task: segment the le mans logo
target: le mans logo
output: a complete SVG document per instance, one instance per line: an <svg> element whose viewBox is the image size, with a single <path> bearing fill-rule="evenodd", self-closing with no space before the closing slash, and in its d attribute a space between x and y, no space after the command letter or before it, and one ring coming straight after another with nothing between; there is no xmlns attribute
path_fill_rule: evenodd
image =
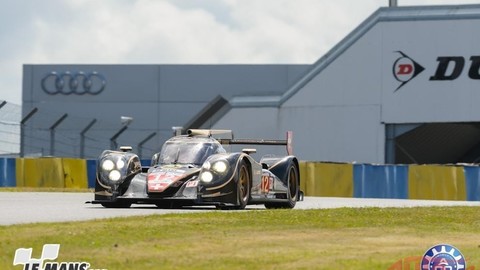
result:
<svg viewBox="0 0 480 270"><path fill-rule="evenodd" d="M440 56L436 58L437 64L436 71L429 77L429 81L453 81L460 77L466 64L465 56ZM394 78L401 84L393 91L395 92L412 80L425 70L424 67L402 51L394 52L400 55L394 62L392 70ZM468 77L473 80L480 80L480 56L471 56L469 59L471 63L468 72Z"/></svg>
<svg viewBox="0 0 480 270"><path fill-rule="evenodd" d="M32 258L32 248L18 248L15 253L15 256L13 261L13 265L23 265L23 270L86 270L90 269L90 264L86 262L51 262L57 259L59 252L60 244L44 244L41 256L39 259ZM50 260L47 262L43 261Z"/></svg>

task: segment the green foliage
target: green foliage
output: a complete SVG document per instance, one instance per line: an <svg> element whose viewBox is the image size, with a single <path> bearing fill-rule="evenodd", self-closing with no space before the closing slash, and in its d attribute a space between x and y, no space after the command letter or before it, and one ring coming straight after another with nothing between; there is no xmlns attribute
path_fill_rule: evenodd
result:
<svg viewBox="0 0 480 270"><path fill-rule="evenodd" d="M353 208L310 210L268 210L218 211L119 218L81 222L31 224L0 227L0 269L23 269L12 265L15 249L33 247L32 257L39 257L43 244L52 243L62 244L57 261L88 261L92 268L112 269L387 269L403 258L422 255L431 246L441 243L448 243L460 249L470 264L480 267L480 211L474 207L436 207L432 208Z"/></svg>

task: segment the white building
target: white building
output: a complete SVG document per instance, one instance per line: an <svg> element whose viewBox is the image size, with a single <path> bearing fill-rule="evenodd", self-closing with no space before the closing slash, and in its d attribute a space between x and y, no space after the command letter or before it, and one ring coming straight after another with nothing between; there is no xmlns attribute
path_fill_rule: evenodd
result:
<svg viewBox="0 0 480 270"><path fill-rule="evenodd" d="M24 70L23 110L25 115L33 109L58 113L47 120L34 116L29 120L25 134L25 153L39 151L27 146L43 143L47 153L52 148L52 125L66 112L71 118L83 116L85 121L76 121L76 128L63 123L54 128L53 135L72 132L71 143L63 152L78 155L78 134L93 118L108 122L127 114L134 118L131 128L117 139L122 143L135 145L152 132L158 132L150 143L151 154L171 133L170 126L210 127L234 130L236 137L281 138L286 130L294 131L295 154L302 160L378 163L451 163L476 161L480 154L480 79L480 5L449 6L399 7L380 8L313 65L251 65L157 66L119 65L115 66L49 65L25 65ZM75 89L83 89L85 74L78 75L80 71L102 74L106 86L97 94L77 94ZM109 145L108 139L122 126L98 128L88 132L91 140L86 143L98 145L86 155L90 158L100 145ZM34 141L29 138L38 133L39 127L43 127L43 139ZM217 107L207 110L218 95L224 97ZM102 76L91 80L102 88ZM93 142L94 138L102 138L102 142ZM65 89L69 94L56 93Z"/></svg>
<svg viewBox="0 0 480 270"><path fill-rule="evenodd" d="M295 151L303 160L380 163L451 163L476 160L480 155L480 69L480 5L460 6L441 6L381 8L367 19L350 34L313 65L308 72L282 95L265 97L254 96L234 98L231 102L233 109L216 123L215 127L231 128L237 130L247 125L258 134L265 137L272 133L278 134L285 130L294 130ZM252 133L247 129L239 135ZM248 120L262 118L259 122Z"/></svg>

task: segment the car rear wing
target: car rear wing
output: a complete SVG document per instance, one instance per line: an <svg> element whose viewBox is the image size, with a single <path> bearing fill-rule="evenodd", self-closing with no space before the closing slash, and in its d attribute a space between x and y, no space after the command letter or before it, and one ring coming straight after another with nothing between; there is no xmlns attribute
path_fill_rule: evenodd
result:
<svg viewBox="0 0 480 270"><path fill-rule="evenodd" d="M230 130L203 129L202 129L190 129L186 131L188 136L194 136L198 135L209 136L222 134L226 134L230 135L230 139L217 139L221 144L228 145L285 145L288 155L292 155L293 153L292 141L293 133L292 131L286 131L286 140L264 139L233 139L233 132Z"/></svg>
<svg viewBox="0 0 480 270"><path fill-rule="evenodd" d="M235 145L233 144L240 145L285 145L288 155L292 155L293 153L292 140L293 132L289 130L286 134L286 138L285 140L263 139L221 139L217 140L222 144L229 145Z"/></svg>
<svg viewBox="0 0 480 270"><path fill-rule="evenodd" d="M188 129L186 133L189 136L207 136L211 137L214 135L226 135L232 139L233 139L233 134L232 130L226 130L208 129Z"/></svg>

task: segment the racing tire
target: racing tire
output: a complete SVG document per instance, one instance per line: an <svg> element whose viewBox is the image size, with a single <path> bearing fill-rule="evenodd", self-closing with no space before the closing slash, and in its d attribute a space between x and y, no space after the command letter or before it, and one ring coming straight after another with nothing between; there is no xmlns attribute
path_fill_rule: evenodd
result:
<svg viewBox="0 0 480 270"><path fill-rule="evenodd" d="M173 204L169 202L158 202L160 203L155 203L156 207L162 209L171 209L173 208Z"/></svg>
<svg viewBox="0 0 480 270"><path fill-rule="evenodd" d="M298 168L295 163L293 163L289 166L288 170L287 189L287 195L286 193L287 201L285 202L281 202L265 203L265 207L268 209L278 208L293 209L295 206L298 199L299 193L299 172Z"/></svg>
<svg viewBox="0 0 480 270"><path fill-rule="evenodd" d="M128 202L105 202L100 204L106 208L130 208L130 207L132 203Z"/></svg>
<svg viewBox="0 0 480 270"><path fill-rule="evenodd" d="M250 191L251 181L248 166L244 160L242 160L239 165L238 172L237 170L236 188L238 204L234 206L217 206L217 209L226 210L241 210L245 208L248 203L250 199Z"/></svg>
<svg viewBox="0 0 480 270"><path fill-rule="evenodd" d="M160 203L155 203L156 207L162 209L180 209L184 206L180 203L170 202L158 202Z"/></svg>

